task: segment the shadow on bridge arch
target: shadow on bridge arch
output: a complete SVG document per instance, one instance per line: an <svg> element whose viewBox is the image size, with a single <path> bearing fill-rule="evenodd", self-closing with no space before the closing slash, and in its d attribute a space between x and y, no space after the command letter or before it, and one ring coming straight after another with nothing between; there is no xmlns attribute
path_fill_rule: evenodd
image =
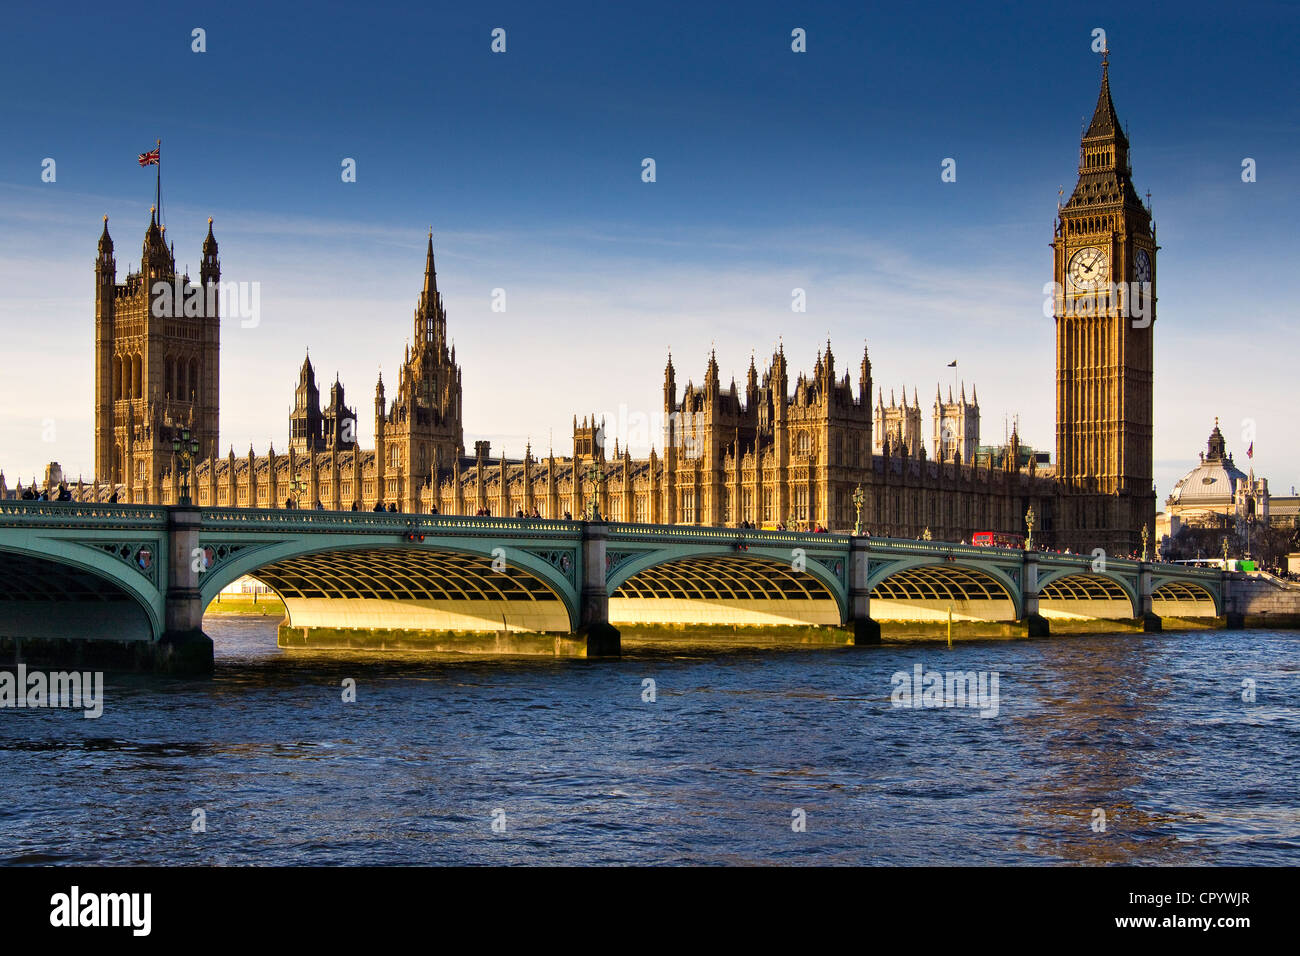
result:
<svg viewBox="0 0 1300 956"><path fill-rule="evenodd" d="M1091 572L1073 572L1056 575L1042 575L1039 580L1039 606L1041 615L1050 620L1094 619L1111 620L1133 619L1141 613L1136 597L1127 583L1115 578Z"/></svg>
<svg viewBox="0 0 1300 956"><path fill-rule="evenodd" d="M873 574L870 603L871 618L878 621L946 621L950 611L955 621L1017 621L1021 615L1020 590L1002 569L980 569L949 562L891 565Z"/></svg>
<svg viewBox="0 0 1300 956"><path fill-rule="evenodd" d="M520 632L568 634L577 624L577 604L574 588L563 571L534 554L508 547L494 568L493 548L475 549L452 546L443 541L395 544L389 538L345 547L328 541L287 540L243 550L204 574L201 593L205 608L223 588L246 573L267 584L286 605L287 627L367 632Z"/></svg>
<svg viewBox="0 0 1300 956"><path fill-rule="evenodd" d="M1170 581L1156 585L1152 592L1152 612L1161 617L1181 618L1216 617L1222 613L1215 595L1208 589L1194 582L1178 581Z"/></svg>
<svg viewBox="0 0 1300 956"><path fill-rule="evenodd" d="M150 581L133 566L108 556L104 568L97 567L60 542L43 541L41 554L15 549L0 549L0 637L87 641L155 641L163 631L162 608Z"/></svg>
<svg viewBox="0 0 1300 956"><path fill-rule="evenodd" d="M629 562L608 580L610 624L620 627L643 625L745 626L755 627L809 625L842 626L845 613L844 558L830 559L829 565L811 555L795 563L789 549L754 548L743 552L702 547L685 554L657 552Z"/></svg>

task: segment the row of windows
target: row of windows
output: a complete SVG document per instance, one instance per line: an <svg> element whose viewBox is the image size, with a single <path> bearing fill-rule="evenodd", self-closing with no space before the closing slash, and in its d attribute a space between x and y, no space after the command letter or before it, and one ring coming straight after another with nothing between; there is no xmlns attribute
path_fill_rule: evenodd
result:
<svg viewBox="0 0 1300 956"><path fill-rule="evenodd" d="M1114 160L1114 153L1112 149L1105 149L1100 151L1090 152L1085 155L1085 160L1084 164L1085 168L1094 168L1106 166L1113 164Z"/></svg>
<svg viewBox="0 0 1300 956"><path fill-rule="evenodd" d="M197 357L176 357L168 356L164 359L163 380L164 394L178 400L189 401L192 394L197 397L200 393L199 363ZM143 362L140 353L129 355L114 355L112 362L112 377L111 392L115 400L140 399L144 398Z"/></svg>
<svg viewBox="0 0 1300 956"><path fill-rule="evenodd" d="M1107 231L1113 231L1115 227L1115 218L1111 216L1104 216L1100 217L1090 217L1078 219L1066 220L1062 223L1065 234L1093 233Z"/></svg>

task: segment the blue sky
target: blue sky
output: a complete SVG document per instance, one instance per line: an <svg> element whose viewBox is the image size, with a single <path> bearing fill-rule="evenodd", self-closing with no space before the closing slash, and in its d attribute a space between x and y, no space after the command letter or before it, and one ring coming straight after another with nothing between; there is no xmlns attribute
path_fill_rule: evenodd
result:
<svg viewBox="0 0 1300 956"><path fill-rule="evenodd" d="M8 346L0 388L0 462L11 484L56 458L74 475L92 473L92 261L102 215L109 214L121 274L137 261L154 183L134 158L162 137L164 210L179 262L196 272L207 216L214 216L225 278L262 284L259 327L222 326L222 446L284 449L296 372L306 346L324 377L339 373L370 437L376 373L396 374L421 282L426 228L433 228L451 335L464 368L466 444L484 436L509 453L567 447L572 414L602 413L614 419L658 412L666 351L672 346L680 380L701 378L712 345L726 379L782 340L794 367L809 369L829 334L840 362L855 365L867 340L878 385L918 390L926 414L949 361L980 391L984 441L1001 440L1006 417L1018 415L1025 440L1054 451L1053 325L1041 314L1057 188L1073 185L1081 120L1092 114L1100 73L1091 30L1107 30L1116 107L1129 129L1136 186L1152 194L1160 244L1155 453L1160 497L1193 461L1217 415L1243 462L1243 431L1254 425L1257 469L1279 494L1300 483L1300 445L1294 424L1300 99L1292 49L1300 17L1294 4L905 5L878 11L856 4L753 3L701 9L695 4L321 4L277 13L257 4L13 7L0 42L0 323ZM791 288L807 289L807 313L790 312ZM790 51L793 28L807 30L807 54ZM944 157L957 159L957 182L939 181ZM1257 160L1257 182L1241 182L1242 158ZM641 182L642 158L656 159L657 182ZM340 181L343 158L357 160L357 182ZM506 29L506 53L489 50L494 27ZM57 181L40 181L43 158L56 159ZM207 52L191 52L193 28L206 30ZM495 288L506 290L506 312L490 311Z"/></svg>

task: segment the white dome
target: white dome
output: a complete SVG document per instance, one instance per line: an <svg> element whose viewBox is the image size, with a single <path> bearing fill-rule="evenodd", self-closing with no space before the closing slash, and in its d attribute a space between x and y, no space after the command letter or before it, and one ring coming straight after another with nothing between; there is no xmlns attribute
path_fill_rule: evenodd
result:
<svg viewBox="0 0 1300 956"><path fill-rule="evenodd" d="M1235 466L1230 455L1226 455L1226 444L1216 420L1216 424L1207 444L1207 452L1203 453L1201 463L1177 482L1168 500L1173 505L1219 504L1230 503L1233 499L1239 483L1246 480L1246 475Z"/></svg>

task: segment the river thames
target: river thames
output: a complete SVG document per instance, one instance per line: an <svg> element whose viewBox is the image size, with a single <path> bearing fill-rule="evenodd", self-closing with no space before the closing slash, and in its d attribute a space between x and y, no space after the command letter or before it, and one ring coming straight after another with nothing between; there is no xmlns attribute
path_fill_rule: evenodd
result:
<svg viewBox="0 0 1300 956"><path fill-rule="evenodd" d="M216 644L216 677L199 681L108 675L100 719L71 710L0 711L4 801L0 809L1 861L10 864L1201 864L1293 865L1300 861L1297 759L1300 754L1300 633L1221 631L833 649L626 648L621 661L575 661L288 653L276 648L273 618L208 617L205 627ZM909 674L921 668L997 675L997 709L895 707L895 674ZM356 702L342 700L347 680L356 681Z"/></svg>

